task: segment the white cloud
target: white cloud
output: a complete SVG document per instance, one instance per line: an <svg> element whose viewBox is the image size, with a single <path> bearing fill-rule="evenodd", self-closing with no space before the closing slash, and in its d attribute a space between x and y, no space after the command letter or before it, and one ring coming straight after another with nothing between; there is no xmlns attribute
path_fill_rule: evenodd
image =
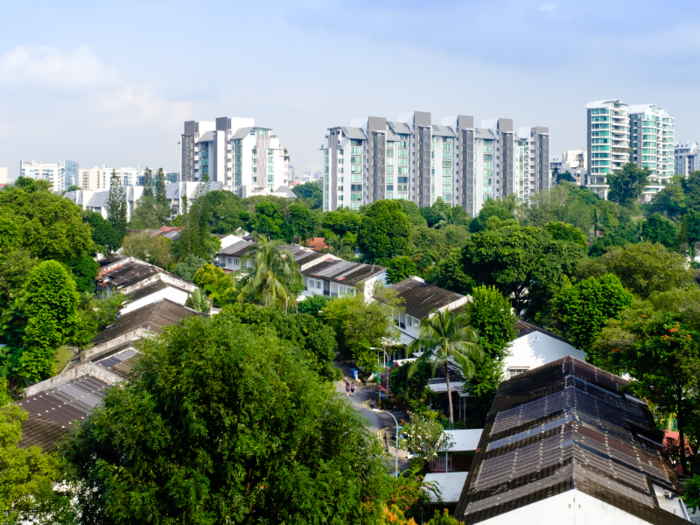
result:
<svg viewBox="0 0 700 525"><path fill-rule="evenodd" d="M540 9L538 10L547 12L551 14L555 11L557 7L556 3L548 2L547 2L538 8Z"/></svg>
<svg viewBox="0 0 700 525"><path fill-rule="evenodd" d="M135 123L146 121L157 122L166 127L180 125L192 115L191 103L183 101L170 101L163 99L153 88L127 85L122 88L101 97L100 105L103 113L113 116L110 120L125 123L131 121Z"/></svg>
<svg viewBox="0 0 700 525"><path fill-rule="evenodd" d="M105 66L101 63L88 46L80 46L75 51L67 53L51 47L33 47L20 45L0 57L0 82L8 84L35 85L63 89L79 89L110 85L117 81L118 76L116 68Z"/></svg>

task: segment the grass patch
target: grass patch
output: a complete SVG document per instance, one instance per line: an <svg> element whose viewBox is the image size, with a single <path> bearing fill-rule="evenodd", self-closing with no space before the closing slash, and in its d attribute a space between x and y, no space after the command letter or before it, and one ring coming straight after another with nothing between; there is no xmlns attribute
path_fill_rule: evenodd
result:
<svg viewBox="0 0 700 525"><path fill-rule="evenodd" d="M55 374L60 374L68 363L73 357L73 353L68 346L63 345L56 350L54 357L54 366Z"/></svg>

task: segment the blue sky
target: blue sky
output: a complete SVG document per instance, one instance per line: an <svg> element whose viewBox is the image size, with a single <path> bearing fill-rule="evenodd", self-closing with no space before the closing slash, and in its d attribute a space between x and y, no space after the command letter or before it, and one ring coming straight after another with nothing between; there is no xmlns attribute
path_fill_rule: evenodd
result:
<svg viewBox="0 0 700 525"><path fill-rule="evenodd" d="M323 0L248 2L121 1L117 3L26 0L0 3L0 163L16 176L20 159L75 160L83 167L100 164L123 166L145 165L179 170L177 143L185 120L212 120L219 116L255 117L257 125L273 128L289 151L297 171L320 168L320 148L326 127L349 124L352 118L372 115L396 118L399 112L430 111L435 118L459 114L474 115L476 119L513 118L516 126L550 126L552 153L584 147L586 102L612 96L634 104L655 103L676 117L676 139L700 141L700 6L697 2L504 0L486 2L441 0L335 1Z"/></svg>

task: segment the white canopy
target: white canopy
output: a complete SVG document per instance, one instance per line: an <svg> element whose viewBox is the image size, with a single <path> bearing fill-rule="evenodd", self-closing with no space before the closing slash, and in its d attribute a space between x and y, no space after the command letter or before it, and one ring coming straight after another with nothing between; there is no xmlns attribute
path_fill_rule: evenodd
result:
<svg viewBox="0 0 700 525"><path fill-rule="evenodd" d="M460 495L465 484L468 472L451 472L447 473L427 473L423 481L436 483L441 495L440 500L434 493L429 492L431 501L435 503L442 501L444 503L454 503L458 502Z"/></svg>
<svg viewBox="0 0 700 525"><path fill-rule="evenodd" d="M445 434L451 438L454 444L447 452L475 451L477 449L483 430L484 429L462 429L460 430L446 430Z"/></svg>

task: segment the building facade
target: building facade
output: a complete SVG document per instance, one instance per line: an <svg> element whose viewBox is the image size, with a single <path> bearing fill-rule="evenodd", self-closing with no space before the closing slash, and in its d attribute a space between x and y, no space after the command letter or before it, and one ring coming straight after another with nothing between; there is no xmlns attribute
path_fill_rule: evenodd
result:
<svg viewBox="0 0 700 525"><path fill-rule="evenodd" d="M184 133L181 137L181 181L199 181L205 178L222 183L226 189L236 192L242 197L265 194L273 194L282 186L287 186L289 182L289 154L269 128L255 127L254 119L221 117L214 122L194 121L185 122Z"/></svg>
<svg viewBox="0 0 700 525"><path fill-rule="evenodd" d="M0 184L8 184L9 182L9 175L8 168L4 167L0 167Z"/></svg>
<svg viewBox="0 0 700 525"><path fill-rule="evenodd" d="M592 102L587 105L587 129L588 163L586 185L603 199L608 197L607 175L619 171L630 161L651 170L650 182L644 190L642 200L649 201L668 181L673 175L674 168L673 153L675 126L674 118L654 104L635 105L631 106L618 99L612 99Z"/></svg>
<svg viewBox="0 0 700 525"><path fill-rule="evenodd" d="M675 174L679 174L683 175L687 178L691 172L700 170L700 153L697 142L686 141L684 142L675 142L674 155Z"/></svg>
<svg viewBox="0 0 700 525"><path fill-rule="evenodd" d="M52 192L62 192L68 189L72 185L77 185L79 176L79 167L78 163L67 160L54 163L46 163L34 160L28 161L20 160L20 176L40 180L47 180L51 185Z"/></svg>
<svg viewBox="0 0 700 525"><path fill-rule="evenodd" d="M103 164L103 167L94 166L88 169L79 170L78 184L83 190L90 191L100 191L109 189L112 173L115 172L119 178L123 186L130 186L141 185L143 181L144 170L139 167L135 168L131 167L113 168L108 167Z"/></svg>
<svg viewBox="0 0 700 525"><path fill-rule="evenodd" d="M324 211L333 211L343 206L353 209L384 199L400 199L411 200L421 207L430 206L439 198L449 204L462 206L472 216L477 214L485 200L490 197L498 199L514 193L522 201L532 193L551 186L549 162L549 130L544 127L521 128L515 133L511 119L484 121L481 128L475 127L473 116L444 117L439 124L433 124L430 112L415 112L400 115L398 121L389 121L384 116L353 120L350 127L328 128L327 143L321 148L324 156L323 189Z"/></svg>
<svg viewBox="0 0 700 525"><path fill-rule="evenodd" d="M575 180L577 185L581 186L585 186L586 182L587 166L587 150L565 150L560 157L552 157L550 161L550 168L552 175L552 184L556 183L555 169L558 174L569 172Z"/></svg>

